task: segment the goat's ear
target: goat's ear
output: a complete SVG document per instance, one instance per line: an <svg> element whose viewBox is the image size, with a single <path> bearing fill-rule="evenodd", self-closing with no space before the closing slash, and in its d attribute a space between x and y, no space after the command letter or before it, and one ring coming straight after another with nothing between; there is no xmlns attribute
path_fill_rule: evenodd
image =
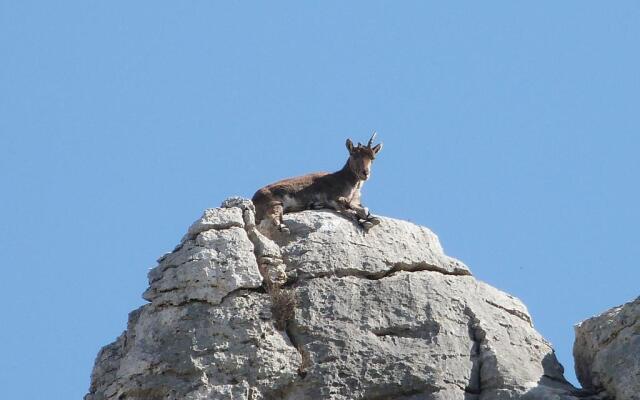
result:
<svg viewBox="0 0 640 400"><path fill-rule="evenodd" d="M354 148L353 145L353 141L352 143L351 139L347 139L346 142L346 146L350 154L351 153L352 153Z"/></svg>
<svg viewBox="0 0 640 400"><path fill-rule="evenodd" d="M383 144L381 143L379 143L379 144L373 147L372 150L374 154L374 155L378 155L377 154L382 148Z"/></svg>

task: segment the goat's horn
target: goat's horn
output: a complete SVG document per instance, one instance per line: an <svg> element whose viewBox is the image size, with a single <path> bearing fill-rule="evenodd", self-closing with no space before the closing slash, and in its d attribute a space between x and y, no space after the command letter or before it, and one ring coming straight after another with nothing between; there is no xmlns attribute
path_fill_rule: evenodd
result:
<svg viewBox="0 0 640 400"><path fill-rule="evenodd" d="M372 145L375 138L377 134L378 133L374 131L372 136L369 140L367 146L369 148L371 148L371 144Z"/></svg>

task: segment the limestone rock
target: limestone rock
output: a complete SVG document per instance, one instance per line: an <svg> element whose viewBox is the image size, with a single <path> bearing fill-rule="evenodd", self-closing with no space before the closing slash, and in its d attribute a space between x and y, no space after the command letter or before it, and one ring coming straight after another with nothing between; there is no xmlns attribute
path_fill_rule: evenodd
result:
<svg viewBox="0 0 640 400"><path fill-rule="evenodd" d="M234 207L232 208L207 209L201 218L194 222L189 228L187 233L182 241L191 240L195 239L198 234L212 229L219 230L234 227L244 227L243 212L241 208Z"/></svg>
<svg viewBox="0 0 640 400"><path fill-rule="evenodd" d="M330 211L307 211L286 215L284 222L291 232L289 235L277 233L274 239L281 247L283 256L291 271L295 271L300 278L308 278L335 275L339 276L352 275L367 277L378 277L400 270L431 270L454 275L471 275L469 269L461 262L445 255L436 235L426 228L404 221L380 217L382 221L381 225L373 228L367 233L355 226L353 222Z"/></svg>
<svg viewBox="0 0 640 400"><path fill-rule="evenodd" d="M551 347L534 328L526 307L519 300L474 278L467 266L445 254L436 235L424 227L386 217L367 233L353 222L331 211L309 211L284 215L291 234L278 234L270 240L255 229L252 203L236 198L225 201L222 208L209 210L193 224L176 250L159 259L159 265L149 272L149 288L143 296L150 302L131 314L126 331L113 343L102 349L97 358L86 400L119 399L230 399L255 400L270 399L467 400L540 399L573 400L588 398L567 383ZM266 281L271 283L296 306L281 331L275 317L284 313Z"/></svg>
<svg viewBox="0 0 640 400"><path fill-rule="evenodd" d="M574 345L574 353L576 373L583 387L598 391L604 389L609 395L617 400L635 400L640 399L640 296L636 300L611 309L598 316L586 320L575 326L576 338Z"/></svg>
<svg viewBox="0 0 640 400"><path fill-rule="evenodd" d="M228 294L241 288L257 288L263 283L255 257L252 244L243 228L232 226L221 230L212 229L200 232L192 239L187 239L172 253L161 258L160 264L149 272L149 287L142 297L156 304L166 304L179 305L192 300L207 301L216 305Z"/></svg>
<svg viewBox="0 0 640 400"><path fill-rule="evenodd" d="M241 290L227 297L221 304L216 305L206 302L191 302L176 306L167 306L150 303L130 315L127 331L114 343L102 349L98 357L93 374L90 392L84 399L91 400L114 399L245 399L256 398L252 393L269 394L276 398L278 391L297 378L297 367L300 362L300 356L285 334L274 329L267 295Z"/></svg>

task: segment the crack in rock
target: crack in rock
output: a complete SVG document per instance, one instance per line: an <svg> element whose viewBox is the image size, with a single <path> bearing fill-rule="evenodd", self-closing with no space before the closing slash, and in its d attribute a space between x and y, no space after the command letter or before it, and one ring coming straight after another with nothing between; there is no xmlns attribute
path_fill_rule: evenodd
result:
<svg viewBox="0 0 640 400"><path fill-rule="evenodd" d="M471 274L469 270L457 269L450 271L445 268L422 261L422 262L409 263L401 262L392 263L386 262L392 267L388 272L381 273L379 277L375 275L370 275L371 279L382 279L391 276L400 271L412 272L427 271L440 273L444 275L459 276L470 276Z"/></svg>
<svg viewBox="0 0 640 400"><path fill-rule="evenodd" d="M471 354L473 363L472 366L469 383L464 389L466 393L478 395L482 394L482 345L487 333L480 327L480 321L471 308L467 306L464 310L464 314L469 318L467 323L469 332L469 336L472 343L472 350Z"/></svg>
<svg viewBox="0 0 640 400"><path fill-rule="evenodd" d="M505 307L499 304L488 299L483 300L488 304L492 306L502 310L528 323L530 327L534 327L531 319L530 316L523 312L519 310L511 309Z"/></svg>
<svg viewBox="0 0 640 400"><path fill-rule="evenodd" d="M384 279L395 276L398 272L433 272L449 276L472 276L468 271L453 272L424 262L410 263L412 264L402 263L389 263L392 267L388 270L375 273L366 272L360 269L353 268L322 272L311 275L307 274L303 275L297 275L292 283L290 280L287 285L294 283L305 281L310 281L314 279L329 278L333 277L340 278L351 277L375 281Z"/></svg>

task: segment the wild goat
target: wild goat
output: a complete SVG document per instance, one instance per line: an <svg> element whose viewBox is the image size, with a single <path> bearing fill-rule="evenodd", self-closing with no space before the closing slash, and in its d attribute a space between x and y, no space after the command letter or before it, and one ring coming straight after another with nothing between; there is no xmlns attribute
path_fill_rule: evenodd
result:
<svg viewBox="0 0 640 400"><path fill-rule="evenodd" d="M368 209L361 204L361 189L364 183L371 175L371 164L382 148L382 143L371 147L376 135L375 131L366 146L359 143L355 147L349 138L346 142L346 146L349 152L349 158L342 169L333 173L314 173L302 176L282 180L262 188L255 193L252 199L256 209L256 222L261 230L274 227L285 233L290 233L282 219L284 213L313 209L330 208L350 217L358 222L366 232L372 227L380 223L379 219L371 215Z"/></svg>

